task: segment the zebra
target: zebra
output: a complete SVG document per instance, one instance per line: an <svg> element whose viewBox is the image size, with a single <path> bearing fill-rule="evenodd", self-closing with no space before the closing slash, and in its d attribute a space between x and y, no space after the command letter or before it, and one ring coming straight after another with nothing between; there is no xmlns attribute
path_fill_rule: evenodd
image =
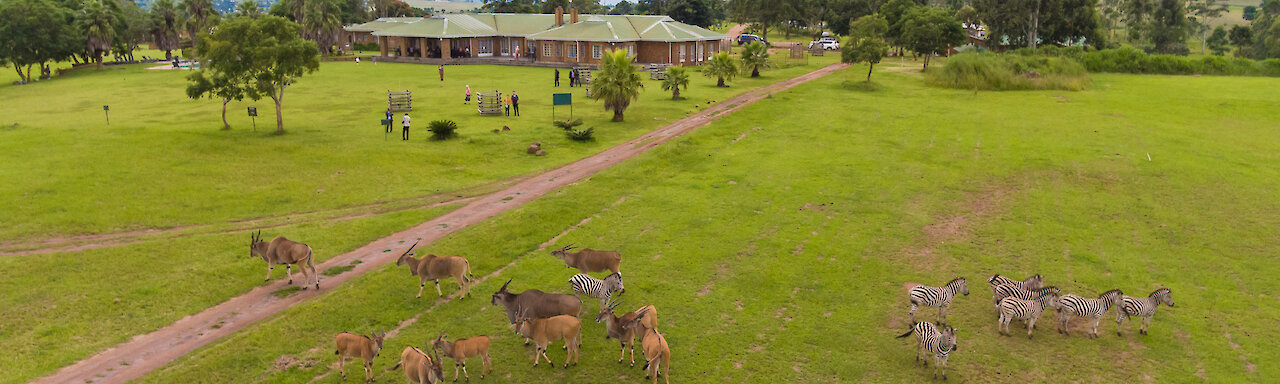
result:
<svg viewBox="0 0 1280 384"><path fill-rule="evenodd" d="M1171 294L1171 290L1167 288L1160 288L1153 292L1146 298L1137 298L1124 295L1117 309L1117 335L1122 337L1122 321L1129 316L1138 316L1142 318L1142 323L1140 329L1140 334L1146 335L1148 326L1159 304L1163 303L1171 307L1175 306Z"/></svg>
<svg viewBox="0 0 1280 384"><path fill-rule="evenodd" d="M1046 307L1057 307L1059 298L1055 292L1045 290L1039 298L1031 300L1025 300L1014 297L1007 297L1001 300L1001 312L998 327L1000 333L1007 336L1010 335L1009 324L1014 318L1027 321L1027 335L1030 340L1033 336L1033 332L1036 322L1044 311Z"/></svg>
<svg viewBox="0 0 1280 384"><path fill-rule="evenodd" d="M997 274L992 277L988 282L993 291L993 296L995 293L995 289L999 286L1009 284L1015 285L1026 290L1037 289L1042 287L1043 280L1041 274L1036 274L1022 281L1018 281L1007 277Z"/></svg>
<svg viewBox="0 0 1280 384"><path fill-rule="evenodd" d="M996 286L993 290L995 294L994 306L998 313L1000 309L1000 301L1007 297L1013 297L1025 300L1033 300L1043 296L1045 291L1051 291L1055 295L1060 294L1060 289L1056 287L1052 286L1033 289L1024 289L1012 284Z"/></svg>
<svg viewBox="0 0 1280 384"><path fill-rule="evenodd" d="M943 381L947 379L946 368L949 353L957 350L956 330L951 326L940 327L928 322L915 323L907 333L897 336L897 338L904 338L915 332L919 349L916 355L916 362L922 362L926 368L928 354L935 354L935 360L934 379L937 380L938 370L941 369Z"/></svg>
<svg viewBox="0 0 1280 384"><path fill-rule="evenodd" d="M1118 305L1123 294L1119 289L1113 289L1103 293L1096 299L1091 299L1071 294L1063 295L1059 300L1058 313L1059 333L1069 336L1068 322L1072 316L1092 319L1092 330L1089 338L1096 338L1098 325L1103 315L1113 306Z"/></svg>
<svg viewBox="0 0 1280 384"><path fill-rule="evenodd" d="M946 322L946 310L952 302L957 292L963 293L965 295L969 294L965 278L959 277L952 280L942 287L934 287L922 285L912 288L909 293L909 297L911 304L909 312L909 316L913 324L915 323L914 314L919 306L935 307L939 307L939 322L945 324Z"/></svg>
<svg viewBox="0 0 1280 384"><path fill-rule="evenodd" d="M611 274L604 279L597 279L585 273L580 273L570 278L569 282L572 288L576 293L599 299L601 300L601 306L605 305L612 296L615 290L620 294L625 292L621 275L618 273Z"/></svg>

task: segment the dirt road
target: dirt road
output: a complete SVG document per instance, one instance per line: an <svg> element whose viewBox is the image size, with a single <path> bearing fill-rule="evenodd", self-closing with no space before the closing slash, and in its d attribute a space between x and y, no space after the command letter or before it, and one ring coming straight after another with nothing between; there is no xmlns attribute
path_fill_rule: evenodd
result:
<svg viewBox="0 0 1280 384"><path fill-rule="evenodd" d="M247 326L343 284L350 279L397 260L398 252L382 252L388 249L398 250L419 239L425 245L449 234L529 202L547 193L570 184L649 150L665 142L709 123L722 115L736 111L767 96L832 73L847 66L843 64L834 64L809 73L762 88L719 103L696 114L582 160L522 181L506 189L478 198L466 206L406 230L378 240L345 254L337 256L317 266L318 271L361 260L355 269L320 281L323 291L308 290L283 298L276 298L270 293L288 286L282 279L260 287L150 333L136 336L131 340L64 368L34 382L39 383L120 383L140 377L208 343L231 334Z"/></svg>

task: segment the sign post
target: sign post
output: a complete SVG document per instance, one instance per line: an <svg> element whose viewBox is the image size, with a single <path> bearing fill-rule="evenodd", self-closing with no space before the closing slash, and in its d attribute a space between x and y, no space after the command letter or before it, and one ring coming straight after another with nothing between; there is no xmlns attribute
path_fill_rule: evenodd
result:
<svg viewBox="0 0 1280 384"><path fill-rule="evenodd" d="M258 115L256 107L248 107L247 110L248 116L252 118L251 119L253 122L254 131L256 132L256 116L259 116Z"/></svg>
<svg viewBox="0 0 1280 384"><path fill-rule="evenodd" d="M570 108L570 116L569 120L573 120L572 93L558 93L553 95L553 122L555 119L555 106L562 105L568 105Z"/></svg>
<svg viewBox="0 0 1280 384"><path fill-rule="evenodd" d="M109 124L109 105L104 105L103 107L104 113L105 118L106 116L106 122L108 126Z"/></svg>

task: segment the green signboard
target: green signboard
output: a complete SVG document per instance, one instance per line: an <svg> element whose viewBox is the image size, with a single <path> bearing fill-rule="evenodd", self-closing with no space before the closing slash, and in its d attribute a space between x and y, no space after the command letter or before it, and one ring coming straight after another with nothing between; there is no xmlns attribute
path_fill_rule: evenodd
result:
<svg viewBox="0 0 1280 384"><path fill-rule="evenodd" d="M558 93L553 95L553 106L566 105L572 105L572 93Z"/></svg>

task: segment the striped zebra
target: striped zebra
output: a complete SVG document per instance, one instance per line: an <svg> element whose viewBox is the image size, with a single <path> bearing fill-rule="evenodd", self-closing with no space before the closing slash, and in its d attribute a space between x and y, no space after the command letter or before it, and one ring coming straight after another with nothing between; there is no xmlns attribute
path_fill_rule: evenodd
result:
<svg viewBox="0 0 1280 384"><path fill-rule="evenodd" d="M949 282L944 287L934 287L921 285L911 289L909 293L909 297L911 304L909 312L909 316L913 325L915 322L914 315L919 306L939 307L939 322L945 324L946 322L946 310L952 302L957 292L967 295L969 294L965 278L959 277Z"/></svg>
<svg viewBox="0 0 1280 384"><path fill-rule="evenodd" d="M1043 283L1041 274L1036 274L1022 281L1018 281L1007 277L997 274L992 277L988 282L993 291L994 296L996 287L1009 284L1015 285L1023 289L1028 290L1041 288Z"/></svg>
<svg viewBox="0 0 1280 384"><path fill-rule="evenodd" d="M1006 297L1000 302L1001 310L998 326L1000 333L1007 336L1012 334L1009 329L1010 323L1013 319L1020 319L1027 322L1027 335L1030 340L1033 336L1033 332L1036 322L1044 311L1046 307L1056 307L1058 302L1058 296L1051 291L1045 290L1039 298L1031 300L1025 300L1013 297Z"/></svg>
<svg viewBox="0 0 1280 384"><path fill-rule="evenodd" d="M577 293L602 300L601 304L603 307L616 291L620 294L625 291L620 273L614 273L601 280L584 273L580 273L570 278L569 282L572 288Z"/></svg>
<svg viewBox="0 0 1280 384"><path fill-rule="evenodd" d="M928 354L934 354L935 360L934 380L938 378L938 370L941 369L943 380L946 380L946 366L949 353L958 350L955 329L949 326L940 327L928 322L915 323L907 333L897 336L897 338L904 338L915 332L919 349L916 355L916 361L928 366L927 360Z"/></svg>
<svg viewBox="0 0 1280 384"><path fill-rule="evenodd" d="M1118 289L1113 289L1103 293L1096 299L1091 299L1071 294L1063 295L1059 300L1058 313L1059 333L1069 335L1068 323L1072 316L1092 319L1092 330L1089 338L1096 338L1098 325L1102 317L1112 306L1116 306L1120 303L1123 293Z"/></svg>
<svg viewBox="0 0 1280 384"><path fill-rule="evenodd" d="M1056 295L1060 293L1060 289L1052 286L1033 289L1026 289L1020 288L1015 285L1008 284L997 286L993 289L995 296L994 307L999 313L1001 300L1007 297L1013 297L1025 300L1033 300L1042 297L1048 291L1052 291L1052 294Z"/></svg>
<svg viewBox="0 0 1280 384"><path fill-rule="evenodd" d="M1167 288L1160 288L1153 292L1146 298L1138 298L1127 296L1123 296L1122 300L1117 309L1117 335L1122 337L1122 321L1130 316L1138 316L1142 318L1142 323L1140 329L1140 334L1146 335L1148 326L1159 304L1163 303L1171 307L1175 306L1171 294L1171 290Z"/></svg>

